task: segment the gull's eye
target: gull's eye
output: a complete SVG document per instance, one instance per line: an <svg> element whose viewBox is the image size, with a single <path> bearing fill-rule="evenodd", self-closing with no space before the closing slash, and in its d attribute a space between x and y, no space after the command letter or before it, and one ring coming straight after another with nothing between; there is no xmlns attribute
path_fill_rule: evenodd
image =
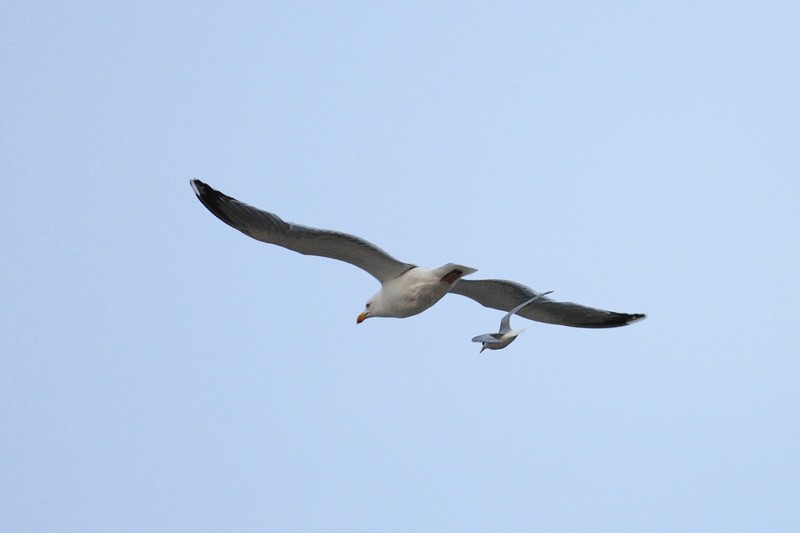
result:
<svg viewBox="0 0 800 533"><path fill-rule="evenodd" d="M371 303L368 302L366 305L367 310L369 307L370 309Z"/></svg>

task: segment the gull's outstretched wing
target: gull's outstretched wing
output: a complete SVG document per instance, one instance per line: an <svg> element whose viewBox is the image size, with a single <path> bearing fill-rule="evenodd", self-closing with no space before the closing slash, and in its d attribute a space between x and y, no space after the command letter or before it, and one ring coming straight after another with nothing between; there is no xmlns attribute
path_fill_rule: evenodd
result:
<svg viewBox="0 0 800 533"><path fill-rule="evenodd" d="M557 302L542 296L536 301L528 304L516 313L525 318L546 323L585 328L607 328L623 326L645 318L646 315L637 313L631 314L602 310L568 302ZM449 292L471 298L484 306L505 311L512 309L518 302L527 300L540 294L526 286L509 280L470 280L460 279Z"/></svg>
<svg viewBox="0 0 800 533"><path fill-rule="evenodd" d="M276 215L245 204L218 191L199 180L190 180L191 185L198 198L214 215L227 224L253 238L263 242L277 245L302 254L326 257L350 263L368 272L382 283L395 278L415 266L399 261L378 247L359 237L341 232L314 228L286 222Z"/></svg>
<svg viewBox="0 0 800 533"><path fill-rule="evenodd" d="M516 314L519 310L531 303L547 295L552 293L554 291L547 291L549 292L540 293L535 296L524 301L509 311L501 320L500 329L500 333L505 333L511 331L510 323L510 319L512 315Z"/></svg>

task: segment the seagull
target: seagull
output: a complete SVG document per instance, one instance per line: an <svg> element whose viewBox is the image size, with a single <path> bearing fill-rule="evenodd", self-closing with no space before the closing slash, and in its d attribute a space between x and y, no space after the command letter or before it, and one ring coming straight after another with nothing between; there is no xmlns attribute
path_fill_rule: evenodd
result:
<svg viewBox="0 0 800 533"><path fill-rule="evenodd" d="M390 317L403 318L416 315L431 307L449 292L468 297L487 307L508 311L518 304L539 294L522 284L506 280L467 280L462 278L477 271L473 268L453 263L431 269L400 261L377 246L359 237L343 232L315 228L285 221L277 215L251 206L219 192L200 180L194 179L189 182L198 199L211 213L230 226L259 241L280 246L302 254L325 257L347 262L366 271L381 283L381 289L367 301L365 309L355 320L359 324L370 317ZM517 314L532 320L575 327L594 328L606 328L622 326L644 318L643 314L618 313L569 303L562 303L543 298L541 302L523 309Z"/></svg>
<svg viewBox="0 0 800 533"><path fill-rule="evenodd" d="M542 297L553 292L553 291L537 294L537 295L523 302L509 311L501 320L499 333L489 333L477 336L472 339L473 342L482 342L482 347L479 353L482 353L485 349L496 350L503 349L514 341L524 330L513 330L510 326L510 318L521 309Z"/></svg>
<svg viewBox="0 0 800 533"><path fill-rule="evenodd" d="M284 221L276 215L245 204L216 190L199 180L190 180L191 185L199 200L220 220L251 237L264 242L277 245L302 254L326 257L347 262L364 270L381 282L381 289L367 301L365 309L357 318L358 325L370 317L391 317L404 318L419 314L438 302L455 284L463 276L475 273L476 269L452 263L448 263L438 268L430 269L399 261L375 245L359 237L341 232L314 228Z"/></svg>

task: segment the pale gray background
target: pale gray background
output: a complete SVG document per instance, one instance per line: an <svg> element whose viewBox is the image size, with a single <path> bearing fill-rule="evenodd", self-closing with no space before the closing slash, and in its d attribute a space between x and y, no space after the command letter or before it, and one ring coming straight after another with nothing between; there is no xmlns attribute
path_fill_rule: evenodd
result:
<svg viewBox="0 0 800 533"><path fill-rule="evenodd" d="M0 4L1 216L0 531L797 531L800 527L798 282L800 233L800 10L798 2L453 2L51 3L7 1ZM196 201L187 182L192 176L292 221L357 233L406 261L435 267L450 260L479 268L478 277L515 279L559 298L619 311L649 313L648 320L627 328L598 331L535 324L507 350L479 355L471 336L496 328L502 314L453 295L418 317L354 322L377 283L355 267L259 244L219 222Z"/></svg>

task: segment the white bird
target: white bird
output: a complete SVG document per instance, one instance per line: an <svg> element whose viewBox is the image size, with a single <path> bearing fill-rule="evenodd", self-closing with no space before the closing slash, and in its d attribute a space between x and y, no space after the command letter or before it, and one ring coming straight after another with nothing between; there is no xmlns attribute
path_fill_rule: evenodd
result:
<svg viewBox="0 0 800 533"><path fill-rule="evenodd" d="M250 206L223 194L198 180L191 180L192 188L199 199L210 211L224 222L253 238L264 242L278 245L303 254L321 256L348 262L368 272L382 284L381 289L367 301L365 309L357 318L357 324L370 317L395 317L402 318L416 315L429 308L442 298L462 276L474 273L476 269L451 263L432 269L421 267L399 261L378 247L361 238L341 232L319 229L286 222L276 215Z"/></svg>
<svg viewBox="0 0 800 533"><path fill-rule="evenodd" d="M514 341L524 330L513 330L510 326L510 320L512 316L524 307L532 303L542 297L554 291L549 291L537 295L525 301L509 311L501 320L499 332L495 333L489 333L477 336L472 339L473 342L482 342L482 347L479 353L482 353L485 349L496 350L503 349Z"/></svg>
<svg viewBox="0 0 800 533"><path fill-rule="evenodd" d="M310 227L286 222L276 215L248 205L224 194L198 180L191 180L190 184L200 201L220 220L249 236L263 242L277 245L302 254L326 257L347 262L364 270L381 282L381 289L367 301L365 309L357 318L357 324L371 317L409 317L420 313L433 305L449 292L469 297L485 306L507 311L519 302L538 295L535 291L523 285L508 280L462 280L463 276L476 272L476 269L452 263L430 269L399 261L375 245L359 237L341 232ZM604 328L621 326L643 318L643 314L617 313L570 303L554 302L545 298L547 305L524 308L519 315L537 321L577 327Z"/></svg>

